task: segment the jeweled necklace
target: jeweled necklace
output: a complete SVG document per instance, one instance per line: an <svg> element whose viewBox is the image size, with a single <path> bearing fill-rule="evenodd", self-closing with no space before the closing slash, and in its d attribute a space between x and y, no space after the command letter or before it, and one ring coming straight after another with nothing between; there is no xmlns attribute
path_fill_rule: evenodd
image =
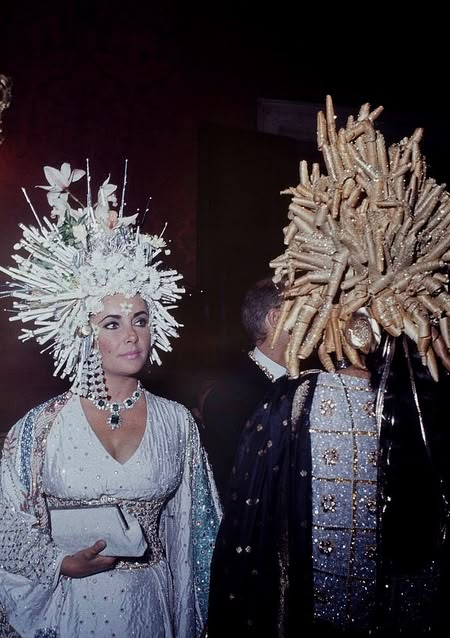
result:
<svg viewBox="0 0 450 638"><path fill-rule="evenodd" d="M269 371L267 367L260 363L257 359L254 354L254 351L249 351L248 354L249 357L261 370L269 379L273 384L276 380L274 375Z"/></svg>
<svg viewBox="0 0 450 638"><path fill-rule="evenodd" d="M139 380L138 383L137 388L130 397L120 402L110 402L104 399L95 399L89 396L88 398L94 405L97 408L101 410L109 410L111 413L107 420L107 423L112 430L119 428L123 422L120 412L125 409L131 409L137 402L140 398L143 392L143 388Z"/></svg>

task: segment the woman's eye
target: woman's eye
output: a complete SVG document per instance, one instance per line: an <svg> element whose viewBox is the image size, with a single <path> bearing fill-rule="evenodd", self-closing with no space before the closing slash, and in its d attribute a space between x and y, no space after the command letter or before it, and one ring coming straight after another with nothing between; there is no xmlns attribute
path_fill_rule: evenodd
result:
<svg viewBox="0 0 450 638"><path fill-rule="evenodd" d="M109 322L103 325L103 329L104 328L108 330L113 330L117 328L118 327L118 323L114 321L113 322Z"/></svg>
<svg viewBox="0 0 450 638"><path fill-rule="evenodd" d="M143 327L147 326L148 322L147 318L143 317L144 318L137 319L134 324L134 325L139 327Z"/></svg>

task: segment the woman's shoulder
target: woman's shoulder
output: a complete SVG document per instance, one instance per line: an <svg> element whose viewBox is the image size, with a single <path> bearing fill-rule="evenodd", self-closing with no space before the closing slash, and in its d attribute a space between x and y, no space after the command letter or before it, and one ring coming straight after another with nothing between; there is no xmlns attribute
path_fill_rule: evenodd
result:
<svg viewBox="0 0 450 638"><path fill-rule="evenodd" d="M52 397L41 403L29 409L17 423L16 425L44 416L54 416L67 404L68 400L72 397L72 393L66 391L65 393Z"/></svg>
<svg viewBox="0 0 450 638"><path fill-rule="evenodd" d="M191 434L193 425L195 422L190 412L187 407L177 401L156 395L146 390L145 392L148 408L148 416L151 422L153 420L158 430L162 429L167 437L174 441L178 446L180 441L186 441Z"/></svg>
<svg viewBox="0 0 450 638"><path fill-rule="evenodd" d="M153 406L157 409L175 413L181 415L189 415L190 413L187 407L177 401L156 395L149 391L145 389L145 394L147 398L148 403Z"/></svg>
<svg viewBox="0 0 450 638"><path fill-rule="evenodd" d="M54 421L59 413L66 404L72 395L69 391L62 394L51 398L29 409L9 430L5 441L5 446L21 440L29 443L38 433L47 431Z"/></svg>

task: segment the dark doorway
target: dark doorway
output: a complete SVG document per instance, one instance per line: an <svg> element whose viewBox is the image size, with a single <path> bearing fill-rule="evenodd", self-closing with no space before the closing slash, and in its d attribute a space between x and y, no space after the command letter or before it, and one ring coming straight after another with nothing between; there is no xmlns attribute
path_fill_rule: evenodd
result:
<svg viewBox="0 0 450 638"><path fill-rule="evenodd" d="M268 262L284 251L282 229L287 223L288 198L279 192L298 183L298 163L300 158L318 160L318 154L313 143L306 145L291 138L256 132L233 129L205 123L200 130L198 233L198 281L203 291L203 354L205 363L225 366L234 354L245 346L245 338L240 323L240 306L246 289L260 278L273 275Z"/></svg>

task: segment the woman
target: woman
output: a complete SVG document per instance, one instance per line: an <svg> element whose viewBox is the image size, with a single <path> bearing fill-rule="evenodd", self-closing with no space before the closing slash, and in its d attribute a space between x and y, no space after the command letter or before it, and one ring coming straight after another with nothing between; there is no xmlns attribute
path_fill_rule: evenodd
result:
<svg viewBox="0 0 450 638"><path fill-rule="evenodd" d="M176 323L165 307L179 296L178 273L163 270L154 259L164 245L160 237L150 238L132 229L133 220L111 212L105 202L113 202L113 186L104 182L96 206L73 212L68 203L69 186L80 174L64 164L61 171L45 167L51 190L49 200L60 219L57 225L44 221L39 231L25 228L23 243L31 254L31 268L7 271L22 282L15 306L20 319L32 312L36 327L32 335L42 342L51 333L56 364L73 380L70 391L30 411L12 428L5 443L1 472L3 518L0 581L0 597L11 625L21 636L112 636L193 637L201 634L206 618L210 558L219 516L217 496L195 423L185 407L144 391L137 377L148 360L159 360L154 347L169 349L167 337L175 334ZM139 522L147 547L143 555L108 556L108 543L101 534L75 551L68 552L62 540L52 537L51 517L55 511L75 507L92 509L118 504L128 524ZM81 509L78 516L86 518L88 511Z"/></svg>

